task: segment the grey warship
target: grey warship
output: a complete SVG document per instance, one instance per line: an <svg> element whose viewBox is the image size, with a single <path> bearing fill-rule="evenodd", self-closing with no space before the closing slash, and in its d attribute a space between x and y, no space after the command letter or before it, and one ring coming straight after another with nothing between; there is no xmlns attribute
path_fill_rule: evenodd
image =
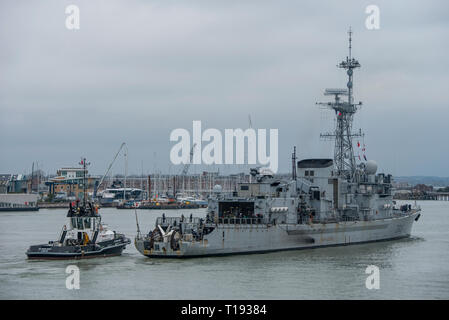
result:
<svg viewBox="0 0 449 320"><path fill-rule="evenodd" d="M362 135L361 131L352 133L353 118L362 103L354 103L353 92L353 71L361 66L358 61L351 56L352 33L350 29L349 34L349 55L338 66L346 71L348 78L347 89L326 89L324 95L333 97L333 102L317 103L335 112L336 124L334 132L320 135L323 137L335 139L334 159L307 159L296 161L296 149L292 155L292 178L277 178L269 169L255 168L250 172L254 182L239 184L238 189L231 194L222 192L220 186L214 187L214 194L210 197L206 218L167 217L163 216L157 218L154 229L142 236L139 229L135 241L136 248L143 255L154 258L177 258L256 253L356 244L405 238L410 236L413 224L422 214L419 206L408 204L398 206L393 199L392 175L377 172L377 164L373 161L356 161L352 139Z"/></svg>

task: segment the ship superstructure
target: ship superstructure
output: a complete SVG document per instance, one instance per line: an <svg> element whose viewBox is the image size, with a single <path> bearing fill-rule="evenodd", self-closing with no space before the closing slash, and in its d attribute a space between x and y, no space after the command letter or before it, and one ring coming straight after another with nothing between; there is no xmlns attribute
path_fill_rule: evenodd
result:
<svg viewBox="0 0 449 320"><path fill-rule="evenodd" d="M307 159L296 161L296 148L292 155L292 179L281 179L276 177L267 169L251 168L252 182L238 184L238 190L230 194L222 192L220 186L214 187L214 195L209 200L206 218L167 217L163 216L158 218L154 229L145 235L138 233L135 242L136 248L143 254L150 257L188 257L244 253L253 253L349 244L396 239L410 236L413 222L419 220L421 208L409 204L397 206L393 199L392 175L377 172L377 165L373 160L357 163L353 148L353 137L362 136L361 130L357 133L352 132L353 117L361 103L354 103L353 92L353 71L361 66L358 61L352 57L352 33L350 29L349 34L349 56L338 66L346 70L348 76L347 89L325 89L325 95L333 96L333 102L319 103L334 111L336 116L336 127L333 133L321 134L322 137L335 139L334 159Z"/></svg>

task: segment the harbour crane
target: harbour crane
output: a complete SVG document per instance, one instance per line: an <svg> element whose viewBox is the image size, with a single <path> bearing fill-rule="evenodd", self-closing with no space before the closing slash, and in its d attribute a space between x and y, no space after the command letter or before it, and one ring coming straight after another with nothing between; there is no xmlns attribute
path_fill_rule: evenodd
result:
<svg viewBox="0 0 449 320"><path fill-rule="evenodd" d="M183 191L185 192L186 187L185 184L185 178L189 169L190 166L193 161L194 148L195 148L197 144L195 143L194 143L190 151L190 157L189 162L185 163L185 164L181 173L181 174L183 181Z"/></svg>
<svg viewBox="0 0 449 320"><path fill-rule="evenodd" d="M194 143L190 151L190 158L189 162L185 164L181 174L183 176L187 175L187 173L189 169L191 162L192 164L193 158L194 148L196 147L196 143Z"/></svg>
<svg viewBox="0 0 449 320"><path fill-rule="evenodd" d="M106 172L102 177L100 180L100 181L95 189L94 194L94 198L96 198L96 194L99 187L100 187L104 180L106 176L107 176L115 161L118 156L123 148L126 147L126 149L127 149L126 144L124 141L115 155L113 159L109 165ZM125 175L125 188L126 186L126 173ZM127 150L126 150L125 156L127 156Z"/></svg>

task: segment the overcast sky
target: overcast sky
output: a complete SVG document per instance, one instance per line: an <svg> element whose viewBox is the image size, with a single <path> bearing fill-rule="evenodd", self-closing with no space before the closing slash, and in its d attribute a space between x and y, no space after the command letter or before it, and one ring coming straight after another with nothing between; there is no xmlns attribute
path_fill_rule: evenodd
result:
<svg viewBox="0 0 449 320"><path fill-rule="evenodd" d="M333 157L333 143L320 141L319 134L334 129L333 113L315 106L315 102L327 100L322 94L325 88L346 87L345 71L335 67L347 54L347 30L350 25L353 30L353 54L363 66L354 72L355 101L363 101L363 107L356 116L354 128L362 127L365 133L366 157L377 161L381 171L401 175L426 175L449 176L449 1L343 1L261 1L230 0L178 1L92 1L34 1L2 0L0 6L0 173L30 173L33 160L47 173L54 173L58 167L76 165L82 155L92 162L91 173L102 174L123 141L129 148L129 173L151 172L155 170L176 173L182 168L170 166L169 152L174 143L169 141L170 132L178 127L192 131L192 120L201 120L204 128L247 128L250 114L253 128L279 129L279 172L290 171L291 151L296 144L299 158ZM80 7L80 30L67 30L65 9L71 3ZM380 9L380 30L367 30L365 7L375 3ZM120 155L113 173L123 173L124 159ZM200 172L201 168L192 165L191 173Z"/></svg>

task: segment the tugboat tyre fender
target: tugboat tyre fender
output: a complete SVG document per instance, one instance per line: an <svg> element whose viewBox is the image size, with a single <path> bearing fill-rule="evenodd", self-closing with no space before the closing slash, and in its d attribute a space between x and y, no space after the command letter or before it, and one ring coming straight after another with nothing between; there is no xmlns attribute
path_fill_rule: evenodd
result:
<svg viewBox="0 0 449 320"><path fill-rule="evenodd" d="M177 232L173 232L170 238L170 245L172 250L178 250L179 248L179 237L177 237L178 233Z"/></svg>

